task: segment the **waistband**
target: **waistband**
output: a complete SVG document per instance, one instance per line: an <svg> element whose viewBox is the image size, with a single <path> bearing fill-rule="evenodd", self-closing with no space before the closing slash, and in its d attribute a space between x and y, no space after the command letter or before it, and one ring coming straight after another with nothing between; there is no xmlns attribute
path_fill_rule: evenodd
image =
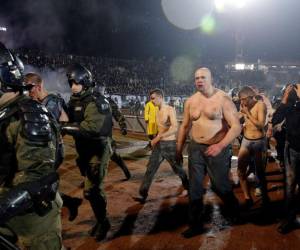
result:
<svg viewBox="0 0 300 250"><path fill-rule="evenodd" d="M258 138L254 139L250 139L245 136L242 137L250 141L254 141L261 140L266 138L266 136L265 136Z"/></svg>

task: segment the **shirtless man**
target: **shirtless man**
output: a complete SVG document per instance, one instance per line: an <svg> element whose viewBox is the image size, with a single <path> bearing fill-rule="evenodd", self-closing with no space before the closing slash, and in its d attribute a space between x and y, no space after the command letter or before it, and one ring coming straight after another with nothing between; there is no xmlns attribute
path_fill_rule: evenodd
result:
<svg viewBox="0 0 300 250"><path fill-rule="evenodd" d="M195 84L198 91L188 99L185 104L183 121L180 127L178 135L176 151L178 162L182 157L182 152L187 135L190 130L191 142L189 143L188 150L189 159L188 163L189 175L189 228L183 234L184 237L189 238L201 233L203 230L202 212L203 208L203 194L204 193L203 182L204 178L207 172L211 181L212 188L220 197L228 209L232 218L238 214L238 201L235 197L232 190L232 186L228 177L230 168L231 155L230 150L230 143L240 134L241 129L236 108L234 104L226 93L218 89L213 86L211 73L208 68L198 68L195 73Z"/></svg>
<svg viewBox="0 0 300 250"><path fill-rule="evenodd" d="M264 129L267 116L267 110L266 106L262 100L257 100L255 97L256 93L251 87L245 86L240 90L239 94L239 98L241 103L241 107L240 111L243 115L245 120L243 127L243 137L238 157L238 171L241 187L243 191L246 203L246 206L251 206L253 203L250 193L249 187L247 181L247 168L249 164L251 157L254 157L255 166L257 175L260 181L261 188L262 194L263 205L267 205L269 200L267 194L267 189L265 177L265 171L267 144L265 129Z"/></svg>
<svg viewBox="0 0 300 250"><path fill-rule="evenodd" d="M158 125L158 134L150 141L153 150L148 163L146 172L143 181L139 190L141 197L139 201L143 203L146 199L148 195L148 191L155 174L157 171L162 161L165 159L169 162L173 170L181 179L183 185L185 189L188 189L188 182L187 175L183 169L182 162L177 164L176 159L176 134L178 125L177 124L176 113L174 108L166 104L165 104L162 90L159 89L155 89L150 92L150 98L154 105L158 107L158 112L156 116L156 121Z"/></svg>

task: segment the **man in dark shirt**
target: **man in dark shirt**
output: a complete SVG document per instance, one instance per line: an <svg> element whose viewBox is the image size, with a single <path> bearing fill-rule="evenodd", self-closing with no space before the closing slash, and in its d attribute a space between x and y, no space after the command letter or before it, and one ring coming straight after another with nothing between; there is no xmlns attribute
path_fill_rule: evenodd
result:
<svg viewBox="0 0 300 250"><path fill-rule="evenodd" d="M284 217L280 224L278 228L278 232L285 234L293 230L297 226L296 221L297 204L295 200L299 200L299 191L297 197L296 193L296 189L297 185L300 186L300 174L299 170L300 166L300 133L299 129L300 125L300 82L295 85L291 85L287 86L282 98L281 103L276 111L273 115L272 122L273 126L280 123L285 119L286 127L286 139L284 156L285 170L285 186L286 184L285 193L285 210Z"/></svg>

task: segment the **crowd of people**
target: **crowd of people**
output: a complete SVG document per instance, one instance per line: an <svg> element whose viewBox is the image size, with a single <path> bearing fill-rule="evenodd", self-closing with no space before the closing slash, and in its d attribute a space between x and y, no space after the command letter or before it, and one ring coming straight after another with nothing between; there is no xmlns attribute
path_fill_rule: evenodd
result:
<svg viewBox="0 0 300 250"><path fill-rule="evenodd" d="M95 81L103 83L106 87L109 94L126 95L147 96L150 90L154 88L160 88L164 90L165 96L174 96L187 97L194 93L195 89L191 84L192 76L190 76L185 80L178 81L174 79L170 70L170 63L167 59L163 57L156 59L151 58L144 61L131 59L131 60L112 58L57 54L51 54L40 51L24 48L16 51L17 53L26 65L31 65L41 70L48 68L55 70L63 68L75 62L78 62L90 69ZM258 88L263 86L269 91L271 86L279 79L281 83L289 80L280 78L274 79L274 75L280 77L275 72L266 76L263 71L233 71L226 69L224 65L216 65L210 62L209 67L215 72L214 77L215 86L227 92L234 87L240 87L248 83L254 84ZM267 94L274 95L271 92Z"/></svg>
<svg viewBox="0 0 300 250"><path fill-rule="evenodd" d="M224 216L232 223L241 223L241 207L248 209L252 207L253 201L247 178L250 172L258 177L258 186L261 191L261 211L264 217L268 214L271 204L268 194L265 174L268 143L273 127L281 124L286 134L284 138L284 152L280 152L283 170L285 174L285 207L283 219L277 230L284 235L297 227L296 217L299 194L296 187L300 185L299 178L300 147L299 143L300 133L297 129L300 125L300 84L288 85L285 89L279 104L276 110L268 111L270 103L265 95L254 86L242 86L231 97L213 81L220 82L220 77L213 78L210 68L197 68L194 75L194 92L191 86L184 92L188 97L184 105L183 120L179 128L175 108L165 102L162 80L167 79L166 72L160 70L166 66L164 59L159 64L151 62L144 64L131 61L70 56L64 57L46 57L42 55L21 54L26 63L39 67L46 65L56 68L66 67L66 80L71 95L66 105L61 98L52 96L43 90L42 79L37 73L29 73L24 78L22 60L0 43L0 79L1 85L0 108L0 219L0 246L15 243L30 249L62 249L60 209L63 201L73 199L57 191L59 186L57 169L63 160L63 136L67 134L73 137L77 155L76 164L85 180L83 186L83 196L89 203L95 218L95 224L89 233L98 241L103 240L111 227L107 207L107 201L103 185L110 159L118 161L125 174L126 178L130 179L130 173L113 147L113 116L119 122L122 134L127 135L126 122L120 113L116 113L117 105L104 95L104 91L97 82L107 87L110 94L115 94L123 91L132 95L142 93L148 95L150 99L146 106L145 117L148 126L149 146L152 151L143 180L140 187L138 201L142 203L146 202L151 183L163 159L167 160L187 191L189 199L189 212L188 229L182 233L186 239L204 232L204 221L203 214L204 178L208 174L212 190L222 199L226 210ZM243 194L243 200L239 201L235 195L229 176L232 153L232 143L237 137L241 137L238 158L238 173ZM187 137L191 138L188 144L188 174L184 171L182 154ZM80 205L81 201L76 199L72 209Z"/></svg>

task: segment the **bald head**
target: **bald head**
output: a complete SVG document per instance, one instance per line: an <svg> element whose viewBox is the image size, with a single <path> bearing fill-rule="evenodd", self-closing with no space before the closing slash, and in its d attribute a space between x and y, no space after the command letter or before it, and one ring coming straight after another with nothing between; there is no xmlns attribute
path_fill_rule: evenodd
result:
<svg viewBox="0 0 300 250"><path fill-rule="evenodd" d="M212 84L212 78L211 71L207 68L203 67L198 69L195 71L195 85L198 91L206 95L210 93L213 87Z"/></svg>

